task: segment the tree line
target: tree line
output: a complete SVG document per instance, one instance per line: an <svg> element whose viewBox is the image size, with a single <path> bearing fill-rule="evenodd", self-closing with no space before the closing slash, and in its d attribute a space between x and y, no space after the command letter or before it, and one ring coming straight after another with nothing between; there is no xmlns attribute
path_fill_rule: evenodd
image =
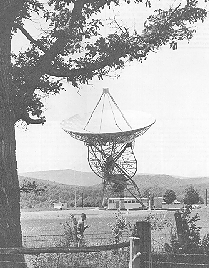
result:
<svg viewBox="0 0 209 268"><path fill-rule="evenodd" d="M88 186L74 186L64 185L56 183L47 183L28 180L27 179L22 182L20 187L21 193L21 208L24 209L33 208L48 209L52 209L54 203L60 202L67 203L68 208L71 208L75 206L75 198L76 200L76 207L97 207L101 206L102 200L102 185ZM158 189L153 188L141 189L141 197L147 197L151 194L155 196L163 196L163 200L168 204L171 204L176 199L180 201L185 204L194 204L203 203L203 197L198 190L191 185L183 189L184 193L183 197L179 195L172 189L162 189L160 193ZM114 192L114 189L109 189L106 195L106 201L108 197L117 197L117 193Z"/></svg>

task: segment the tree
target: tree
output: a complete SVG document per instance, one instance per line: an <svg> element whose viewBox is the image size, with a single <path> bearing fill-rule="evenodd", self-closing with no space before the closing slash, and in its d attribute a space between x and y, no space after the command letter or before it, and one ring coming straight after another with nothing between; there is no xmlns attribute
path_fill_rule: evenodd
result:
<svg viewBox="0 0 209 268"><path fill-rule="evenodd" d="M38 185L35 181L31 182L31 181L24 180L22 184L21 186L20 184L20 192L26 193L30 193L32 192L36 194L39 194L44 192L46 188L46 186L43 187Z"/></svg>
<svg viewBox="0 0 209 268"><path fill-rule="evenodd" d="M198 192L193 186L189 186L185 191L184 202L184 204L189 205L195 204L199 203L200 199L199 193Z"/></svg>
<svg viewBox="0 0 209 268"><path fill-rule="evenodd" d="M177 40L191 39L195 30L189 27L187 23L194 23L205 18L207 11L197 7L197 0L187 0L185 5L180 5L165 11L160 9L147 19L143 32L139 35L136 31L132 32L116 23L115 32L108 35L102 35L101 29L103 25L100 15L103 9L110 8L114 5L127 4L134 1L136 5L144 0L50 0L46 2L35 0L5 0L0 2L0 127L0 212L1 216L0 223L0 247L17 247L22 245L20 221L20 193L17 172L16 157L15 124L20 121L30 124L44 124L42 97L59 93L63 88L64 77L72 86L77 87L81 84L87 83L96 75L100 80L111 70L123 68L126 62L136 60L141 61L146 58L149 52L155 51L163 45L170 44L171 49L176 49ZM43 30L36 40L25 28L25 23L33 18L34 14L46 22L48 26L47 31ZM30 44L27 50L18 54L11 54L11 44L12 38L17 32L21 32L28 40ZM144 1L149 5L151 1Z"/></svg>
<svg viewBox="0 0 209 268"><path fill-rule="evenodd" d="M175 199L176 201L176 195L174 191L172 190L166 190L166 191L163 196L163 200L167 203L165 204L171 204Z"/></svg>

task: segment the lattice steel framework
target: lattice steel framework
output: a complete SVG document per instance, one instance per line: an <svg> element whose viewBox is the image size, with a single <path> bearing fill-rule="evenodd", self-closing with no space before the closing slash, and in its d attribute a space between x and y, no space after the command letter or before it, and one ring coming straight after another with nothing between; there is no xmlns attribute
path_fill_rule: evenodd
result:
<svg viewBox="0 0 209 268"><path fill-rule="evenodd" d="M120 144L114 143L106 145L88 145L88 158L89 164L93 172L103 179L103 183L104 191L108 185L115 189L115 190L120 189L124 190L126 189L129 193L140 201L141 195L140 197L140 192L136 184L132 179L136 173L137 169L137 161L134 154L133 149L133 142L128 142L130 143L126 143Z"/></svg>
<svg viewBox="0 0 209 268"><path fill-rule="evenodd" d="M144 134L155 122L147 126L133 130L127 121L122 112L111 95L110 94L108 89L104 89L104 90L82 132L72 131L69 129L63 128L70 136L78 140L83 141L88 148L88 161L91 168L94 173L103 179L103 188L104 192L108 185L115 189L125 189L140 202L142 206L144 206L142 202L139 189L133 179L132 179L135 174L137 170L137 162L133 150L133 145L136 138ZM92 117L97 107L103 96L107 95L119 111L124 120L130 129L131 130L126 131L122 131L120 128L120 131L111 133L92 133L87 131L86 128ZM116 121L116 127L119 127Z"/></svg>

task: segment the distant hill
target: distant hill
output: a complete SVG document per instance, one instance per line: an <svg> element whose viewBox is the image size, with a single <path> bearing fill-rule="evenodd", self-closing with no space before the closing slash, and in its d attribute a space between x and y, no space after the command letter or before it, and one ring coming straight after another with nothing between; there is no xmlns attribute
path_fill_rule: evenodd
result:
<svg viewBox="0 0 209 268"><path fill-rule="evenodd" d="M66 170L51 170L45 171L31 172L21 173L19 174L20 176L32 178L46 180L68 185L87 186L91 186L96 184L100 184L103 180L97 176L92 172L85 172L77 171L69 169L64 169Z"/></svg>
<svg viewBox="0 0 209 268"><path fill-rule="evenodd" d="M152 187L156 186L164 188L168 188L177 187L188 185L195 185L208 184L209 186L209 177L199 177L191 178L174 176L162 174L139 174L134 177L134 181L138 184L137 185L143 188L146 187Z"/></svg>
<svg viewBox="0 0 209 268"><path fill-rule="evenodd" d="M83 205L87 207L92 207L99 206L101 201L102 191L101 183L93 186L88 186L68 185L55 182L52 181L33 178L21 176L19 176L20 188L22 184L23 186L24 181L28 181L32 182L35 181L39 189L44 189L44 191L39 194L36 194L32 192L27 193L21 191L21 198L20 200L21 208L38 208L49 209L53 208L53 203L59 202L63 202L67 203L68 207L74 207L75 201L75 193L76 195L77 206L82 206L82 195L83 197Z"/></svg>
<svg viewBox="0 0 209 268"><path fill-rule="evenodd" d="M160 187L165 188L169 187L169 188L174 185L180 185L184 182L182 180L176 177L168 175L156 174L139 174L134 177L134 180L138 186L138 187L143 188L156 187Z"/></svg>
<svg viewBox="0 0 209 268"><path fill-rule="evenodd" d="M32 193L27 194L21 193L21 208L30 208L37 207L48 208L52 207L53 203L58 201L67 202L69 207L74 206L75 192L77 192L78 206L81 205L81 197L83 194L84 202L84 206L98 206L101 201L102 191L101 179L94 174L89 172L80 172L67 169L69 170L56 170L22 173L19 177L20 184L25 180L34 181L41 186L46 186L46 191L39 196L36 196ZM167 189L174 189L179 200L183 198L185 189L190 185L194 185L204 200L205 188L209 189L209 177L186 178L182 178L174 176L159 174L138 174L133 178L139 188L142 196L148 188L156 195L162 196Z"/></svg>
<svg viewBox="0 0 209 268"><path fill-rule="evenodd" d="M187 178L182 180L186 182L184 183L189 183L194 185L199 184L209 184L209 177L197 177L193 178Z"/></svg>
<svg viewBox="0 0 209 268"><path fill-rule="evenodd" d="M19 173L20 176L32 178L41 180L45 180L59 183L68 185L85 186L91 186L99 184L102 182L102 179L97 176L92 172L85 172L77 171L69 169L63 170L55 170L41 171L33 172ZM167 188L178 187L193 184L191 185L208 184L209 186L209 177L205 177L187 178L162 174L138 174L134 176L134 180L137 184L142 189L156 186L162 188Z"/></svg>

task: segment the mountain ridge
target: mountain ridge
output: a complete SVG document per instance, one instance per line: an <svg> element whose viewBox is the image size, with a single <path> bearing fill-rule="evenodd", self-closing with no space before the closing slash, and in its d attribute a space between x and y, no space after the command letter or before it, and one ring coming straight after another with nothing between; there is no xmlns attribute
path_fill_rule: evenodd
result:
<svg viewBox="0 0 209 268"><path fill-rule="evenodd" d="M64 169L62 170L53 170L41 171L29 172L19 173L19 177L20 176L42 180L45 180L62 184L80 186L90 186L97 185L102 183L102 179L92 172L80 171L69 169ZM145 187L162 186L163 188L167 187L171 188L174 186L181 186L192 184L192 185L201 184L209 184L209 177L205 176L191 177L193 178L161 174L153 174L137 173L133 178L137 185L141 184Z"/></svg>
<svg viewBox="0 0 209 268"><path fill-rule="evenodd" d="M45 191L40 195L35 195L32 193L21 193L21 208L53 208L53 203L59 202L66 202L69 207L73 207L75 199L75 191L77 194L77 198L78 206L81 206L81 197L83 194L84 200L84 206L95 207L101 204L102 189L101 178L97 177L93 172L79 172L72 170L59 170L60 172L54 171L19 173L19 180L21 186L25 181L35 182L40 188L44 187ZM175 191L178 200L182 201L185 194L185 190L189 185L193 185L198 191L203 201L205 198L206 189L209 188L209 177L202 177L181 179L170 175L160 174L138 174L133 178L136 183L143 197L149 192L151 192L156 196L163 196L163 195L167 189L171 189Z"/></svg>
<svg viewBox="0 0 209 268"><path fill-rule="evenodd" d="M20 176L38 179L53 181L58 183L70 185L85 186L90 186L101 183L102 179L97 176L92 172L83 172L70 169L66 169L62 170L55 170L41 171L31 172L19 173Z"/></svg>

